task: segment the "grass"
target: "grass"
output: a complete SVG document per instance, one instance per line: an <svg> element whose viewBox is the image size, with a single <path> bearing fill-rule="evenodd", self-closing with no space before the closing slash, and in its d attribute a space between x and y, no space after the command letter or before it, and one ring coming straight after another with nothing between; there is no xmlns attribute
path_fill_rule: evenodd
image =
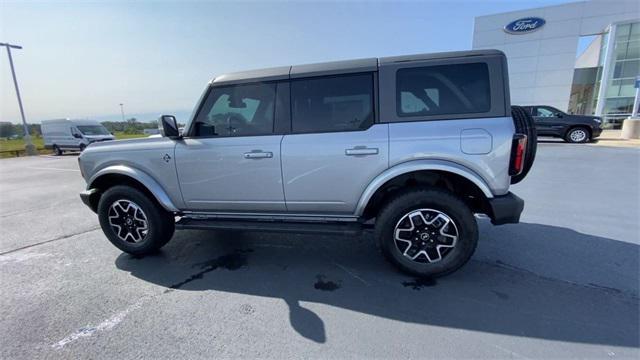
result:
<svg viewBox="0 0 640 360"><path fill-rule="evenodd" d="M25 144L23 139L16 139L14 140L0 140L0 158L15 157L16 154L13 152L6 152L8 151L25 150ZM44 149L44 143L43 138L39 137L32 137L32 141L40 153L45 154L51 153L51 151L47 149ZM115 135L116 139L129 139L134 138L147 137L148 135L142 133L136 134L127 134L123 132L117 132L113 135Z"/></svg>

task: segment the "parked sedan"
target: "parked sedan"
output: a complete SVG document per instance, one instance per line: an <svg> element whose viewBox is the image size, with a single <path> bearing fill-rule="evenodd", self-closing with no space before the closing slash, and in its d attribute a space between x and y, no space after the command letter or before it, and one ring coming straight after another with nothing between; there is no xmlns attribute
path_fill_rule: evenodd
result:
<svg viewBox="0 0 640 360"><path fill-rule="evenodd" d="M523 107L533 116L535 122L535 126L539 136L546 136L559 137L570 143L583 143L588 142L599 136L602 131L601 125L602 123L601 117L584 115L576 115L568 114L550 106L540 105Z"/></svg>

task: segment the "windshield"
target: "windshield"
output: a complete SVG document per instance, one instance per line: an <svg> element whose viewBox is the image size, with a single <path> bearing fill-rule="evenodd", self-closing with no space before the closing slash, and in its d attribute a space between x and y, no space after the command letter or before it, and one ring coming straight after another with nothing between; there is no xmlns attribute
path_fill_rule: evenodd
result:
<svg viewBox="0 0 640 360"><path fill-rule="evenodd" d="M81 126L77 126L78 129L82 134L91 136L94 135L111 135L108 131L104 126L100 125L85 125Z"/></svg>

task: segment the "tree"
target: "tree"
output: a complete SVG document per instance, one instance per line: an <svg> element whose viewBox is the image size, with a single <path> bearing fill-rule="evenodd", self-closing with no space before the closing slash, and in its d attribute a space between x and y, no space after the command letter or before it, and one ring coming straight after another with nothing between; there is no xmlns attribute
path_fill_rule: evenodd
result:
<svg viewBox="0 0 640 360"><path fill-rule="evenodd" d="M135 118L131 118L126 120L125 133L130 134L136 133L138 132L137 123L137 119Z"/></svg>

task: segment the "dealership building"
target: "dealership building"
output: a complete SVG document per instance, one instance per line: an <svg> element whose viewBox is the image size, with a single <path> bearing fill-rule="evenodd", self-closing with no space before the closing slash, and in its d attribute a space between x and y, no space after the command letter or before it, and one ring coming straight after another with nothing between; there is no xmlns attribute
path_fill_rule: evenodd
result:
<svg viewBox="0 0 640 360"><path fill-rule="evenodd" d="M636 91L634 87L635 81L640 74L640 1L607 1L587 1L477 17L474 24L473 49L500 49L508 56L509 74L512 105L549 105L566 112L577 114L593 114L603 117L608 126L616 127L632 113Z"/></svg>

